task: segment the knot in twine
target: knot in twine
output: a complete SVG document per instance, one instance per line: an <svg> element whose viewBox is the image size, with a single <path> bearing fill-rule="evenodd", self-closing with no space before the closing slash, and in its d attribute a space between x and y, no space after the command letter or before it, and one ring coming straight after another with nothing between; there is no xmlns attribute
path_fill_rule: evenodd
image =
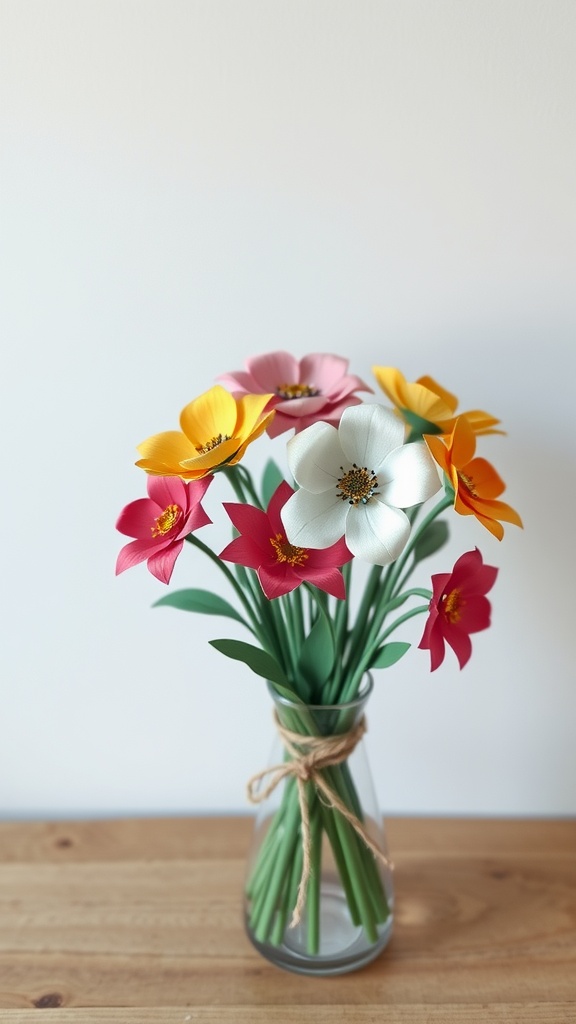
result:
<svg viewBox="0 0 576 1024"><path fill-rule="evenodd" d="M322 770L342 763L349 757L367 730L366 720L363 716L355 727L346 733L327 736L306 736L290 731L279 722L278 714L274 712L277 729L290 759L280 764L269 767L251 777L247 785L248 800L254 804L262 803L285 778L292 777L296 779L301 817L301 830L303 854L302 873L290 927L296 926L300 921L305 902L308 881L311 873L311 835L309 806L306 791L306 783L311 781L325 806L335 809L346 819L374 855L386 866L391 866L389 859L371 838L359 818L348 808L322 774ZM271 777L268 783L263 789L261 784L267 775Z"/></svg>

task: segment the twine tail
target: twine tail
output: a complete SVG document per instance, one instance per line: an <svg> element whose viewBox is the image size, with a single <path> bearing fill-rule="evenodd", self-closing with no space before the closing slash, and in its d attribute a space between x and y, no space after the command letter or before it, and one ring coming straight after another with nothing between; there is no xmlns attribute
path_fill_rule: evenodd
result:
<svg viewBox="0 0 576 1024"><path fill-rule="evenodd" d="M297 895L297 899L290 924L291 929L299 924L305 904L309 878L311 871L311 837L309 807L307 798L305 781L298 775L297 780L299 801L301 814L301 828L303 859L301 876Z"/></svg>

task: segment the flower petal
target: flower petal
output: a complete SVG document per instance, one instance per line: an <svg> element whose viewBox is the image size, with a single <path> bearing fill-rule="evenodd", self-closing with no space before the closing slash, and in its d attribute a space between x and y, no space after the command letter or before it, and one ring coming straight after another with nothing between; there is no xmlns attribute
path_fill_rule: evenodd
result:
<svg viewBox="0 0 576 1024"><path fill-rule="evenodd" d="M287 456L289 468L297 483L308 491L317 494L330 490L336 496L336 486L339 479L344 458L337 429L331 425L318 421L294 436L287 442Z"/></svg>
<svg viewBox="0 0 576 1024"><path fill-rule="evenodd" d="M174 567L175 562L182 549L184 540L172 542L168 547L159 550L151 555L147 562L148 569L161 583L169 584Z"/></svg>
<svg viewBox="0 0 576 1024"><path fill-rule="evenodd" d="M331 546L344 536L346 526L346 519L350 506L336 497L335 490L318 494L312 493L305 490L298 490L288 500L282 510L281 516L289 542L294 545L309 548L323 548Z"/></svg>
<svg viewBox="0 0 576 1024"><path fill-rule="evenodd" d="M255 389L255 383L252 377L246 371L237 371L226 374L219 375L216 379L224 388L232 393L253 393Z"/></svg>
<svg viewBox="0 0 576 1024"><path fill-rule="evenodd" d="M207 451L199 453L191 446L187 457L182 459L178 467L178 474L186 478L192 479L203 476L222 465L229 463L237 454L240 442L235 436L216 444Z"/></svg>
<svg viewBox="0 0 576 1024"><path fill-rule="evenodd" d="M308 559L306 563L307 568L314 569L324 569L330 567L341 567L352 559L353 555L347 546L344 537L331 546L324 548L307 548Z"/></svg>
<svg viewBox="0 0 576 1024"><path fill-rule="evenodd" d="M116 523L116 529L124 535L145 540L152 539L152 530L155 520L164 509L149 498L141 498L129 503L121 512Z"/></svg>
<svg viewBox="0 0 576 1024"><path fill-rule="evenodd" d="M421 639L418 645L419 649L429 649L431 658L431 671L435 670L442 664L445 654L445 643L442 628L442 621L439 616L436 608L432 607Z"/></svg>
<svg viewBox="0 0 576 1024"><path fill-rule="evenodd" d="M421 377L415 383L408 382L401 372L397 369L392 367L373 367L373 372L381 388L393 403L400 411L407 410L415 414L421 419L434 423L442 423L452 418L457 403L457 398L441 388L429 377Z"/></svg>
<svg viewBox="0 0 576 1024"><path fill-rule="evenodd" d="M460 669L462 669L471 657L472 651L472 646L470 638L467 632L450 623L445 621L443 628L443 634L446 641L450 646L458 658Z"/></svg>
<svg viewBox="0 0 576 1024"><path fill-rule="evenodd" d="M336 568L315 569L307 568L306 574L302 576L315 586L340 600L344 599L346 595L344 579L340 570Z"/></svg>
<svg viewBox="0 0 576 1024"><path fill-rule="evenodd" d="M263 590L267 598L271 600L281 596L294 590L300 585L301 581L295 574L290 566L285 563L275 566L273 571L262 565L258 569L257 575Z"/></svg>
<svg viewBox="0 0 576 1024"><path fill-rule="evenodd" d="M165 546L167 542L162 538L155 539L151 538L149 540L137 539L124 546L118 554L116 565L116 575L146 560L153 555L159 546Z"/></svg>
<svg viewBox="0 0 576 1024"><path fill-rule="evenodd" d="M406 508L425 501L441 489L441 480L436 465L427 448L422 442L414 442L397 448L389 454L380 468L376 470L382 500L399 508Z"/></svg>
<svg viewBox="0 0 576 1024"><path fill-rule="evenodd" d="M273 534L280 532L284 533L284 528L281 517L281 510L291 495L295 493L293 488L284 480L277 487L268 504L267 511L267 515L270 528Z"/></svg>
<svg viewBox="0 0 576 1024"><path fill-rule="evenodd" d="M315 353L305 356L299 363L299 383L307 384L320 391L325 395L329 394L338 386L345 375L348 367L348 359L331 354L321 353Z"/></svg>
<svg viewBox="0 0 576 1024"><path fill-rule="evenodd" d="M503 481L492 465L486 459L478 457L471 460L463 469L466 475L472 482L472 486L474 493L486 499L498 499L505 489L505 485Z"/></svg>
<svg viewBox="0 0 576 1024"><path fill-rule="evenodd" d="M186 537L189 533L197 530L206 525L210 525L212 521L207 514L201 505L197 504L191 508L187 515L177 536L178 539Z"/></svg>
<svg viewBox="0 0 576 1024"><path fill-rule="evenodd" d="M299 383L299 368L297 360L289 353L285 351L277 351L260 355L248 359L245 364L248 372L257 385L257 392L275 392L281 385Z"/></svg>
<svg viewBox="0 0 576 1024"><path fill-rule="evenodd" d="M243 566L247 568L257 569L262 564L263 558L263 551L257 539L251 536L241 536L233 539L219 554L219 558L225 561L229 561Z"/></svg>
<svg viewBox="0 0 576 1024"><path fill-rule="evenodd" d="M231 437L235 434L237 416L236 407L236 402L233 396L220 385L216 385L189 403L182 411L180 417L180 427L195 448L203 448L219 435Z"/></svg>
<svg viewBox="0 0 576 1024"><path fill-rule="evenodd" d="M466 419L458 416L449 439L450 458L453 465L458 469L463 469L471 461L474 456L476 445L476 439L471 426Z"/></svg>
<svg viewBox="0 0 576 1024"><path fill-rule="evenodd" d="M189 458L195 453L195 449L185 435L179 431L166 431L150 437L136 447L143 458L136 462L137 466L146 470L147 472L162 476L179 475L179 469L181 462Z"/></svg>
<svg viewBox="0 0 576 1024"><path fill-rule="evenodd" d="M168 477L150 476L147 481L147 490L150 498L156 502L162 511L170 504L176 504L184 511L188 508L189 502L188 498L187 485L177 477Z"/></svg>
<svg viewBox="0 0 576 1024"><path fill-rule="evenodd" d="M426 434L423 439L427 446L432 456L444 472L450 477L452 469L452 465L449 452L447 447L443 440L438 436ZM454 474L456 474L456 470L454 467Z"/></svg>
<svg viewBox="0 0 576 1024"><path fill-rule="evenodd" d="M410 524L406 514L399 509L391 507L374 497L365 505L361 504L350 508L346 522L346 543L351 552L356 556L372 564L387 565L394 561L402 551L410 533Z"/></svg>
<svg viewBox="0 0 576 1024"><path fill-rule="evenodd" d="M440 419L449 418L454 415L457 407L458 401L457 397L439 384L435 379L428 375L425 375L418 378L415 383L428 390L434 395L439 397L444 404L447 411L446 416L442 415L438 416L437 415L424 417L429 419L433 418L435 423Z"/></svg>
<svg viewBox="0 0 576 1024"><path fill-rule="evenodd" d="M471 594L486 594L494 586L498 573L498 569L483 563L481 552L476 548L460 556L455 563L451 576L451 586L459 589L466 598Z"/></svg>
<svg viewBox="0 0 576 1024"><path fill-rule="evenodd" d="M236 530L242 535L246 534L256 536L260 534L268 535L270 531L268 516L264 511L254 506L240 502L224 502L223 506Z"/></svg>
<svg viewBox="0 0 576 1024"><path fill-rule="evenodd" d="M462 629L469 633L478 632L488 628L491 623L491 604L485 596L478 594L474 594L461 600L460 609L461 615L459 624Z"/></svg>
<svg viewBox="0 0 576 1024"><path fill-rule="evenodd" d="M376 404L361 404L347 409L343 412L338 430L341 446L349 462L374 471L390 452L403 444L405 431L404 425L392 411Z"/></svg>

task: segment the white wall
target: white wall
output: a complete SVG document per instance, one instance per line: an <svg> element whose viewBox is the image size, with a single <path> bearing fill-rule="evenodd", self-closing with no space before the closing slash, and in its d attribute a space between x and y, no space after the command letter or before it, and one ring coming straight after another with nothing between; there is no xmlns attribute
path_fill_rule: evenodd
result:
<svg viewBox="0 0 576 1024"><path fill-rule="evenodd" d="M574 433L576 8L568 0L56 0L6 0L1 4L2 246L2 544L0 816L17 817L245 810L244 782L267 758L271 737L268 697L260 680L216 654L206 639L231 634L225 622L149 607L165 590L141 566L115 579L114 562L122 540L113 528L120 507L144 493L144 475L133 466L138 441L175 424L181 407L250 354L280 348L348 354L354 372L368 377L373 363L398 365L410 380L429 372L459 395L462 408L483 407L503 418L508 438L487 440L483 450L508 483L505 498L524 515L525 531L509 527L500 545L475 521L453 517L453 541L441 567L475 543L501 571L493 596L493 627L474 638L474 658L461 674L452 655L432 677L426 655L413 649L397 667L379 675L370 711L369 751L382 804L387 812L562 814L576 813L574 622L576 481ZM221 586L188 549L178 561L172 584ZM254 469L271 453L265 440L247 458ZM213 515L225 493L211 489Z"/></svg>

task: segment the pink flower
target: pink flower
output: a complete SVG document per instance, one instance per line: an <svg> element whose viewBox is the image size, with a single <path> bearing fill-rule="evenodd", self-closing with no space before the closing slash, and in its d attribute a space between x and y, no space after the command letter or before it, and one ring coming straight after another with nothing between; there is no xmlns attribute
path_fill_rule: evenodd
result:
<svg viewBox="0 0 576 1024"><path fill-rule="evenodd" d="M446 642L453 648L462 669L471 656L472 648L469 634L488 628L490 621L491 606L485 595L494 585L498 570L484 564L479 549L475 548L459 557L450 573L432 575L433 591L429 616L418 648L430 650L432 672L443 662Z"/></svg>
<svg viewBox="0 0 576 1024"><path fill-rule="evenodd" d="M211 522L200 503L213 477L207 477L187 483L176 477L149 476L147 480L148 498L138 499L125 506L116 523L116 529L124 535L137 538L120 550L116 566L116 575L146 559L148 570L161 582L169 584L176 559L182 549L185 537L193 531Z"/></svg>
<svg viewBox="0 0 576 1024"><path fill-rule="evenodd" d="M283 506L294 491L284 480L275 491L265 512L253 506L235 503L223 503L234 526L240 534L220 553L220 558L256 570L263 591L268 599L273 599L293 591L303 582L307 581L337 598L345 598L345 587L340 567L353 558L343 539L325 549L315 549L296 547L287 541L280 515Z"/></svg>
<svg viewBox="0 0 576 1024"><path fill-rule="evenodd" d="M234 394L263 394L270 393L274 395L265 410L275 409L275 416L266 429L271 438L293 428L298 432L320 419L337 426L343 411L349 406L360 404L361 400L352 393L357 390L373 392L359 377L347 374L348 360L331 354L310 354L299 361L287 352L279 351L253 357L246 361L246 370L222 375L217 379Z"/></svg>

